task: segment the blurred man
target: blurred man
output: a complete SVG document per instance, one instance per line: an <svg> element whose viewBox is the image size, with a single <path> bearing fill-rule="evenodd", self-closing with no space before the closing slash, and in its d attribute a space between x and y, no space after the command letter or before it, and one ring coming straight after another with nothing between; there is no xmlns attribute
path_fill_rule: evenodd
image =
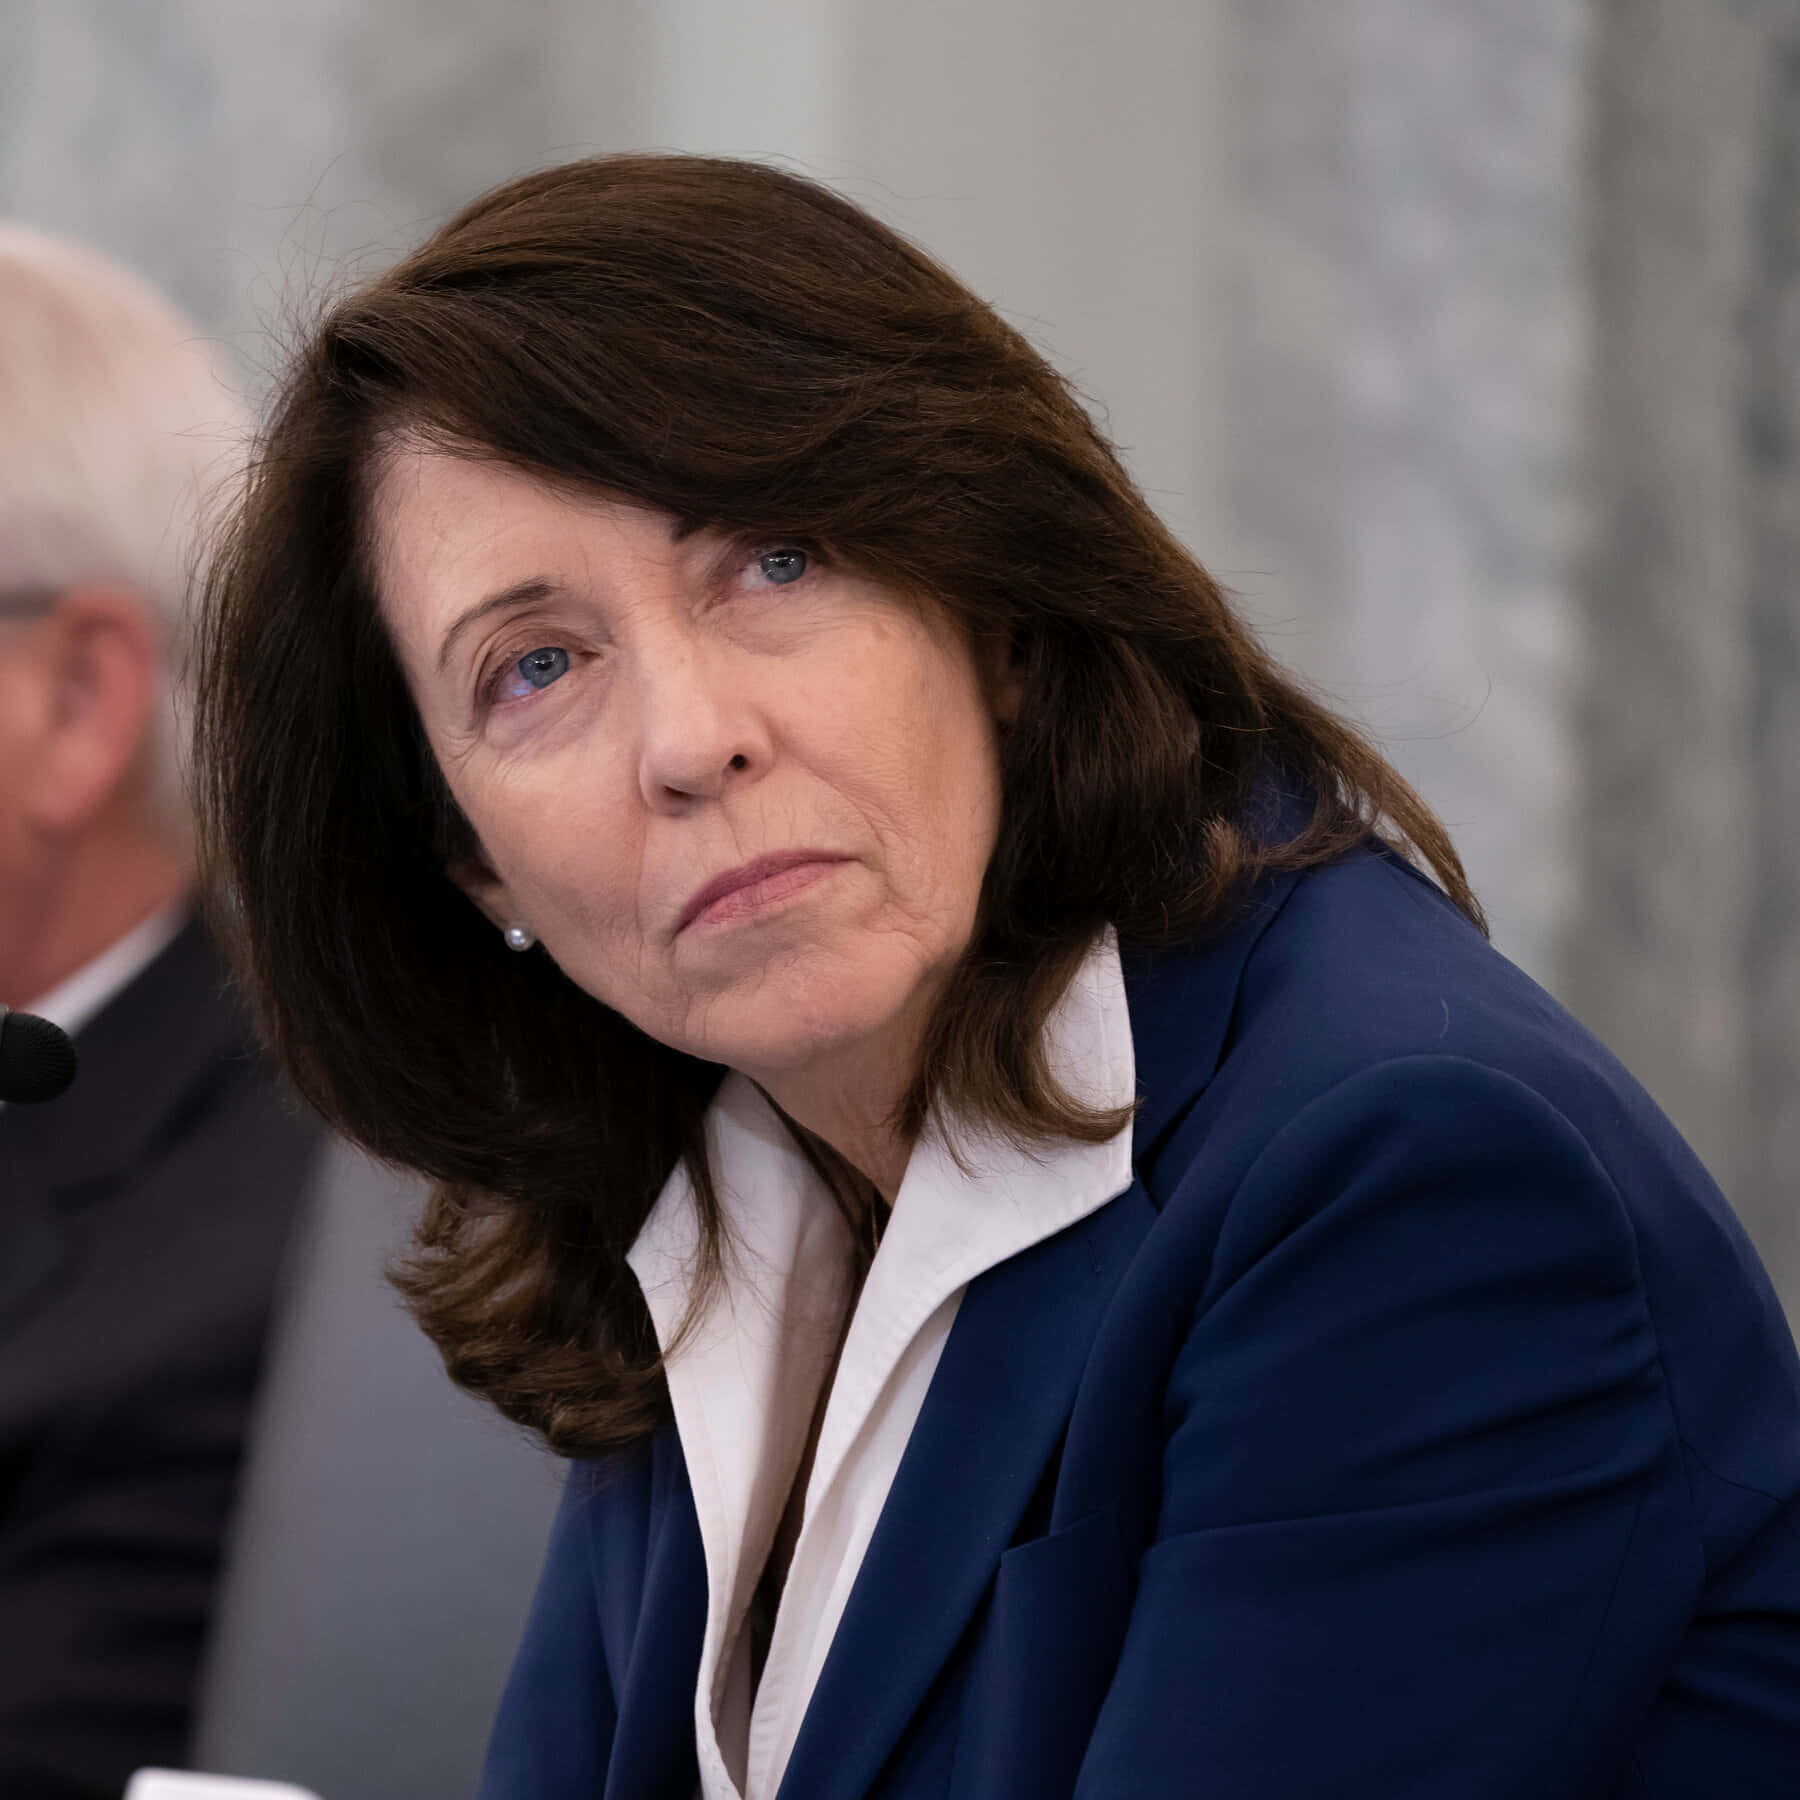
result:
<svg viewBox="0 0 1800 1800"><path fill-rule="evenodd" d="M51 1017L76 1036L82 1065L72 1090L51 1104L0 1109L0 1794L12 1800L116 1799L135 1766L179 1763L282 1249L318 1143L318 1130L284 1102L226 991L223 970L192 910L192 850L179 779L177 714L187 606L203 501L242 444L236 409L196 334L138 280L90 253L18 227L0 226L0 1001Z"/></svg>

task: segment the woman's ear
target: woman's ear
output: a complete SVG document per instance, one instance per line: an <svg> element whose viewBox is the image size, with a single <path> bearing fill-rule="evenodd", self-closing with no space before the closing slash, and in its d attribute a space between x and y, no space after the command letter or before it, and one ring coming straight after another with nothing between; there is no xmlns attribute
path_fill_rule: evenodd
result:
<svg viewBox="0 0 1800 1800"><path fill-rule="evenodd" d="M1014 641L992 643L984 650L983 683L993 715L1003 731L1015 723L1022 703L1025 681L1022 653Z"/></svg>
<svg viewBox="0 0 1800 1800"><path fill-rule="evenodd" d="M523 922L512 900L506 882L492 870L484 859L478 856L459 859L446 865L446 874L497 929L503 932L509 927Z"/></svg>

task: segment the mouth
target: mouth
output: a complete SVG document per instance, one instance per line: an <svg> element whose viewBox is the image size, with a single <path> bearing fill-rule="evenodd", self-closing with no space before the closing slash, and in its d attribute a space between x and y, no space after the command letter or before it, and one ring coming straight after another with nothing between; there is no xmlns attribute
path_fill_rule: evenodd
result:
<svg viewBox="0 0 1800 1800"><path fill-rule="evenodd" d="M675 930L677 937L694 924L717 924L749 916L781 902L808 887L850 859L818 849L805 849L764 855L722 874L698 889L685 906Z"/></svg>

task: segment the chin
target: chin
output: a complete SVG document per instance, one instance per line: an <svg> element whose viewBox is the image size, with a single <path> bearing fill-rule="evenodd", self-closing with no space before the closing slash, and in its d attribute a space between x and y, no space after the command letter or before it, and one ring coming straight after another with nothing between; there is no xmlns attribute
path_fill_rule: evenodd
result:
<svg viewBox="0 0 1800 1800"><path fill-rule="evenodd" d="M719 1032L710 1046L700 1052L706 1058L749 1073L781 1073L808 1068L831 1056L848 1054L877 1034L885 1020L856 1017L828 1017L796 1019L791 1016L766 1020L745 1020L734 1029Z"/></svg>
<svg viewBox="0 0 1800 1800"><path fill-rule="evenodd" d="M852 974L839 965L826 974L792 969L757 985L756 991L741 998L722 996L707 1011L709 1047L695 1051L707 1059L749 1072L783 1072L805 1068L831 1056L847 1054L892 1030L917 1004L917 982L883 981L880 970L864 967Z"/></svg>

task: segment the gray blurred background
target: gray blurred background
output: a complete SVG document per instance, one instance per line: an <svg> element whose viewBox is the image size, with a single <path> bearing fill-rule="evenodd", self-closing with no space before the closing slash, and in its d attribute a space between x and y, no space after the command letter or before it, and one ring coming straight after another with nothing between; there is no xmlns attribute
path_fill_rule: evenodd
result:
<svg viewBox="0 0 1800 1800"><path fill-rule="evenodd" d="M1800 0L578 0L7 0L0 12L0 212L93 241L160 282L229 347L255 395L322 293L375 269L478 190L535 165L595 151L650 146L774 157L829 181L926 244L1035 339L1089 396L1147 491L1283 656L1373 729L1457 835L1502 946L1612 1044L1674 1117L1730 1193L1800 1317L1800 479Z"/></svg>

